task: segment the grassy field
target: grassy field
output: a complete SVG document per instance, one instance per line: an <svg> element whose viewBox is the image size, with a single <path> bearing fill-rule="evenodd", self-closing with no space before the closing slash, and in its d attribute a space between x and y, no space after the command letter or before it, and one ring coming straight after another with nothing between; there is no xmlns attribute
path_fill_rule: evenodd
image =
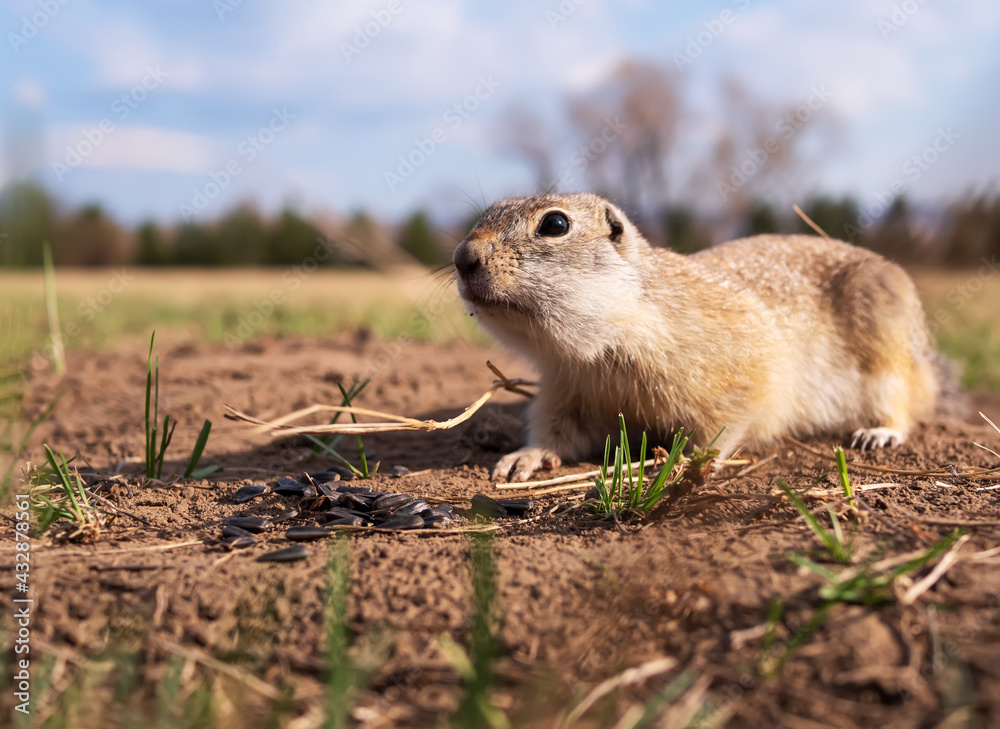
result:
<svg viewBox="0 0 1000 729"><path fill-rule="evenodd" d="M445 274L435 275L416 267L386 273L339 271L306 272L300 269L190 270L128 269L114 270L59 270L56 275L61 329L67 349L86 347L107 348L123 341L146 341L154 328L160 341L238 344L264 336L323 336L363 327L379 338L406 335L422 340L447 341L460 338L486 341L486 337L463 311L454 286ZM941 350L962 364L965 386L1000 392L1000 274L985 267L959 271L921 270L913 272ZM0 360L11 361L31 351L45 351L47 327L41 271L3 271L0 280Z"/></svg>

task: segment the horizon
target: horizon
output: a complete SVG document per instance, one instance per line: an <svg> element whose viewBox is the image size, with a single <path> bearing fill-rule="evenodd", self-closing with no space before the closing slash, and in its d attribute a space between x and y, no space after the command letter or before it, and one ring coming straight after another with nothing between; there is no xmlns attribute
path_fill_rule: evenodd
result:
<svg viewBox="0 0 1000 729"><path fill-rule="evenodd" d="M137 6L114 0L18 0L0 12L10 62L0 70L6 90L0 131L6 143L0 164L0 186L27 177L70 208L95 203L128 227L150 218L161 224L216 218L242 201L252 201L267 216L290 204L307 214L364 210L393 223L422 208L436 221L455 221L497 198L534 193L538 185L530 164L501 143L513 109L528 109L547 130L560 191L591 188L588 138L574 133L566 107L606 89L616 70L629 61L659 66L677 80L681 102L663 202L693 203L704 215L723 208L736 174L697 181L707 170L714 144L727 128L726 82L737 79L779 152L789 139L803 148L800 168L763 188L759 198L800 203L811 195L852 196L865 212L904 194L915 209L930 209L995 184L1000 155L992 123L1000 102L992 93L1000 66L1000 9L984 0L946 9L917 2L844 3L833 12L818 3L736 0L708 8L687 1L668 8L638 1L616 6L595 0L486 8L444 0L417 6L398 0L331 8L317 2L278 9L225 0L207 6L186 0ZM771 163L765 143L736 150L735 166L754 171Z"/></svg>

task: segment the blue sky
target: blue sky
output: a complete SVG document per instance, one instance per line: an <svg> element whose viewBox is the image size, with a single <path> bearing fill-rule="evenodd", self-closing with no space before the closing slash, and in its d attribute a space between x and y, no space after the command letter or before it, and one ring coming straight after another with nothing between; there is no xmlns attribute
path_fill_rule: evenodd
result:
<svg viewBox="0 0 1000 729"><path fill-rule="evenodd" d="M719 82L736 75L759 97L776 105L804 104L813 88L826 84L831 97L822 109L840 128L836 149L800 179L803 197L815 189L854 194L864 205L898 181L916 201L934 202L995 183L1000 162L997 121L1000 103L1000 3L992 1L736 0L712 3L574 0L477 4L449 0L345 2L222 0L215 1L8 0L0 11L3 40L0 184L29 171L69 206L95 201L128 223L150 216L166 221L191 213L209 218L241 200L253 199L268 211L290 202L310 211L369 209L392 220L423 206L440 218L465 216L471 198L477 203L534 189L531 168L499 148L495 140L504 113L515 103L527 103L556 119L567 97L593 90L627 57L669 65L706 27L722 28L679 73L692 114L677 134L678 165L695 167L722 123ZM441 142L407 178L392 186L385 177L438 129ZM947 147L918 178L903 172L908 159L932 146L942 130L951 130ZM464 104L475 109L457 117L448 109Z"/></svg>

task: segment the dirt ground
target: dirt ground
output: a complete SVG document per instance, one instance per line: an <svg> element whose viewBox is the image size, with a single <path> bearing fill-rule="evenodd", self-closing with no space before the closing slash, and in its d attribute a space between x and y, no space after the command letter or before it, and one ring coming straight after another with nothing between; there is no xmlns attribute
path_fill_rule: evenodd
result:
<svg viewBox="0 0 1000 729"><path fill-rule="evenodd" d="M562 713L600 682L653 659L672 657L673 667L610 692L569 723L587 727L631 726L664 686L689 686L663 717L664 726L1000 726L1000 555L983 552L1000 544L1000 491L976 490L990 484L954 477L921 478L852 469L854 485L891 482L899 486L865 492L856 537L856 563L924 550L962 524L969 536L950 569L910 606L836 603L814 633L795 646L822 603L820 577L788 560L788 549L822 558L819 542L787 501L776 498L778 478L797 489L838 487L829 441L811 440L818 455L792 445L748 456L760 466L739 477L740 466L728 467L664 519L623 529L579 506L582 490L538 496L530 520L491 532L497 568L495 611L499 641L491 699L515 727L556 726ZM510 376L532 376L528 367L497 349L343 337L321 341L277 340L240 348L159 345L161 407L179 420L165 471L181 471L204 417L215 423L203 462L225 467L205 481L143 486L135 459L122 468L129 477L103 492L111 502L149 524L121 516L92 544L52 544L42 537L32 549L33 654L49 668L38 720L73 711L79 720L51 724L86 727L97 705L121 699L107 682L81 688L79 676L109 656L130 655L138 675L135 691L152 701L179 656L185 677L215 684L217 726L320 726L326 662L323 613L328 542L312 542L309 560L284 564L257 563L253 558L286 544L281 528L265 533L255 547L230 553L219 540L220 521L237 514L274 516L295 507L294 500L272 494L240 506L230 499L236 488L331 465L299 442L274 442L222 417L224 403L267 419L315 402L339 404L336 382L369 375L373 382L356 404L423 418L452 417L491 385L488 358ZM430 533L351 534L347 628L354 658L372 665L352 710L353 721L364 726L445 726L462 701L462 680L443 649L447 637L468 646L472 619L468 536ZM31 461L40 462L43 441L106 473L143 453L142 414L146 351L136 346L119 351L70 353L68 375L36 374L29 380L28 409L37 414L61 388L67 392L31 441ZM497 495L487 470L518 441L524 400L504 393L463 426L449 432L386 434L366 439L386 473L397 464L411 469L412 476L376 476L374 489L405 492L464 508L476 492ZM1000 437L977 416L924 424L898 449L855 457L859 463L904 469L996 467L999 459L972 443L1000 450ZM0 568L12 575L13 529L0 522ZM1000 397L972 394L973 407L1000 421ZM3 603L15 596L11 580L3 578ZM583 464L562 467L552 476L586 469ZM71 687L92 697L73 704ZM779 671L773 658L792 648ZM8 712L11 691L5 689L0 708ZM934 562L913 574L913 582L929 573ZM260 680L233 680L236 669ZM306 513L288 524L315 522Z"/></svg>

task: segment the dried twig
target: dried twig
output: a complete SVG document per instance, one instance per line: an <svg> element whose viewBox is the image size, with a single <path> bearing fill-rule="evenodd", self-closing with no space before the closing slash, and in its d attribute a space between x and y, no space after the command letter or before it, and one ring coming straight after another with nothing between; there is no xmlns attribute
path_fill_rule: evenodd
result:
<svg viewBox="0 0 1000 729"><path fill-rule="evenodd" d="M925 592L937 582L958 559L958 552L965 543L970 539L970 535L962 535L940 560L931 572L925 577L911 586L899 601L904 605L911 605Z"/></svg>
<svg viewBox="0 0 1000 729"><path fill-rule="evenodd" d="M501 378L492 385L490 389L457 416L445 421L421 420L354 406L336 406L315 404L271 421L264 421L226 404L225 418L250 423L258 426L256 432L278 436L340 434L363 434L402 431L431 431L451 429L467 420L477 411L499 390L507 390L523 395L530 395L522 387L536 384L527 380L506 378L495 366L488 362L490 369ZM294 426L290 424L310 415L321 412L345 413L380 418L383 422L363 423L336 423L324 425Z"/></svg>
<svg viewBox="0 0 1000 729"><path fill-rule="evenodd" d="M931 477L954 477L975 480L995 480L1000 479L1000 466L992 468L976 468L963 472L959 472L950 466L940 466L930 470L903 470L880 466L861 463L854 459L846 461L849 468L887 474L922 478ZM782 438L789 443L818 457L836 462L835 455L824 453L788 436Z"/></svg>
<svg viewBox="0 0 1000 729"><path fill-rule="evenodd" d="M600 683L585 696L583 700L570 712L566 716L560 724L560 728L576 726L578 721L595 703L608 694L625 686L641 682L651 677L670 671L677 665L677 661L671 656L652 660L629 669Z"/></svg>

